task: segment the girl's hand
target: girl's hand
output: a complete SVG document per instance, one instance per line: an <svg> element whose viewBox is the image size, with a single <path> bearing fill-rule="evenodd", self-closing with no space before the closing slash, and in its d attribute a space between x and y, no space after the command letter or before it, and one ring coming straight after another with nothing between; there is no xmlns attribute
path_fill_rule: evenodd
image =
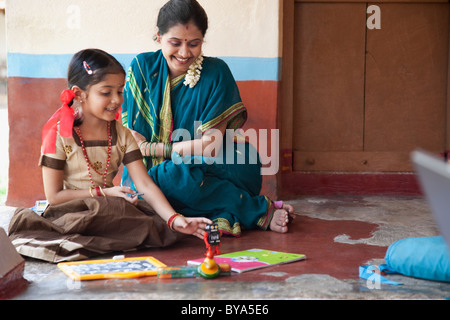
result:
<svg viewBox="0 0 450 320"><path fill-rule="evenodd" d="M172 225L173 229L181 233L193 235L203 240L203 234L207 224L212 224L212 221L206 218L187 218L182 216L178 216L174 221Z"/></svg>
<svg viewBox="0 0 450 320"><path fill-rule="evenodd" d="M123 198L129 202L134 205L137 205L139 197L131 197L127 195L129 194L133 194L135 193L131 188L123 186L117 186L113 187L104 189L103 190L106 196L120 197Z"/></svg>

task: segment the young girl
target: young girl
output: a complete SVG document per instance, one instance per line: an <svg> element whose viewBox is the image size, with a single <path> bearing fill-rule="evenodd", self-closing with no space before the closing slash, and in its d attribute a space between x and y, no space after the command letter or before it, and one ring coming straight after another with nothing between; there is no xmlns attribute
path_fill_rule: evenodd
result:
<svg viewBox="0 0 450 320"><path fill-rule="evenodd" d="M179 237L177 233L191 234L203 239L203 229L212 222L206 218L186 218L175 212L161 191L148 175L138 146L130 132L117 120L123 100L122 93L125 83L125 72L117 60L106 52L96 49L88 49L76 53L69 64L68 73L69 90L65 90L61 96L63 105L44 126L42 152L39 164L42 168L45 195L50 205L41 218L27 209L17 210L10 224L10 236L20 254L54 262L79 259L95 254L119 250L127 250L143 246L165 246L174 243ZM113 185L113 180L123 162L140 194L136 194L130 187ZM145 201L137 201L140 195Z"/></svg>

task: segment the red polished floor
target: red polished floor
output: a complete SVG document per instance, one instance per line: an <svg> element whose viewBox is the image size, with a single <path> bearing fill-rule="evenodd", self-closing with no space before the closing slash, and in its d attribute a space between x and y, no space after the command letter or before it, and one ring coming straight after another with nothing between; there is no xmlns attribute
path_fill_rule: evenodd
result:
<svg viewBox="0 0 450 320"><path fill-rule="evenodd" d="M399 239L417 236L435 236L439 232L424 198L406 197L383 197L338 196L334 197L309 197L291 201L298 215L287 234L258 231L246 231L241 238L223 237L221 250L225 253L247 249L256 248L306 254L307 260L237 274L233 272L230 277L220 277L214 280L197 279L160 279L156 277L146 277L135 279L111 279L87 281L72 281L54 264L26 259L25 277L30 283L27 289L15 298L21 300L35 299L138 300L190 300L291 299L387 299L391 300L406 299L442 299L449 296L449 284L397 275L392 275L393 280L403 282L403 286L382 285L378 288L369 287L366 281L359 278L358 267L370 262L376 265L384 258L387 246ZM182 242L169 248L130 252L125 256L153 256L170 266L185 265L187 260L204 257L206 249L202 240L189 236ZM8 225L12 210L3 217L0 213L0 225ZM109 258L123 253L118 252L93 258Z"/></svg>
<svg viewBox="0 0 450 320"><path fill-rule="evenodd" d="M268 231L246 231L241 238L222 237L221 252L226 253L255 248L286 252L306 254L306 260L283 265L274 266L240 274L233 273L233 277L222 277L221 281L251 281L259 281L268 280L267 273L277 273L277 277L270 277L270 280L283 280L289 277L304 274L326 274L339 279L358 279L358 267L373 259L380 259L384 258L387 247L374 246L363 244L350 244L338 243L334 241L335 237L344 234L355 240L360 239L370 238L379 225L364 222L345 220L325 220L312 218L304 216L297 216L286 235ZM206 250L204 243L196 238L190 237L173 247L162 249L151 249L127 254L126 257L139 256L153 256L169 266L185 265L187 260L203 257ZM140 281L152 281L151 278L144 278Z"/></svg>

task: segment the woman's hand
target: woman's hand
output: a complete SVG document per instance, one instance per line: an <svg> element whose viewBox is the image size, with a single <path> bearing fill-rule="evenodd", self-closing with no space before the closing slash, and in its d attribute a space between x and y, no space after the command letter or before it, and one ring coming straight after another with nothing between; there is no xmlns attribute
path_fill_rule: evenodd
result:
<svg viewBox="0 0 450 320"><path fill-rule="evenodd" d="M106 196L120 197L125 199L127 201L134 205L137 205L138 201L138 197L137 196L131 197L133 196L129 196L129 194L135 194L135 191L128 187L122 186L114 186L116 187L107 188L103 189L104 192Z"/></svg>
<svg viewBox="0 0 450 320"><path fill-rule="evenodd" d="M212 221L206 218L187 218L183 216L178 216L174 221L172 225L173 229L181 233L193 235L203 240L203 234L207 224L212 224Z"/></svg>
<svg viewBox="0 0 450 320"><path fill-rule="evenodd" d="M141 143L146 142L146 138L142 135L136 131L132 130L133 129L128 129L132 134L138 145L139 147Z"/></svg>
<svg viewBox="0 0 450 320"><path fill-rule="evenodd" d="M146 149L148 145L147 140L145 137L136 131L129 129L129 130L132 134L137 144L138 145L142 155L145 157L145 156L149 156L149 154L147 154L147 150ZM142 147L143 145L143 149Z"/></svg>

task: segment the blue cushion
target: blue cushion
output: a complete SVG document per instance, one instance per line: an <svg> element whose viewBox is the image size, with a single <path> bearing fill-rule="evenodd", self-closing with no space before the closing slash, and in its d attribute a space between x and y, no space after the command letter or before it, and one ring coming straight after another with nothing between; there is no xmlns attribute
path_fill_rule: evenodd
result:
<svg viewBox="0 0 450 320"><path fill-rule="evenodd" d="M388 247L385 258L388 268L404 275L431 280L450 282L450 251L445 241L441 235L436 237L431 237L409 238L399 240Z"/></svg>

